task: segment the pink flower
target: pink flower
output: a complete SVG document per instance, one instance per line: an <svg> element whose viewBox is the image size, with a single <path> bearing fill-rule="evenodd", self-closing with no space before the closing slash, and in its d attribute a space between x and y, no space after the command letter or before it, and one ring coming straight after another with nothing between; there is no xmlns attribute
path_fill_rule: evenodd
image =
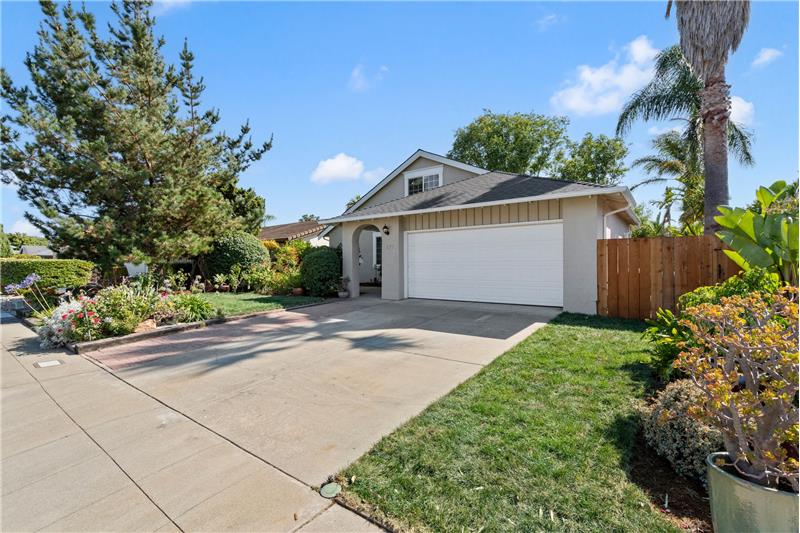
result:
<svg viewBox="0 0 800 533"><path fill-rule="evenodd" d="M82 319L84 317L84 313L80 312L82 313L79 313L75 316L79 319Z"/></svg>
<svg viewBox="0 0 800 533"><path fill-rule="evenodd" d="M67 314L62 314L61 319L64 320L67 318Z"/></svg>

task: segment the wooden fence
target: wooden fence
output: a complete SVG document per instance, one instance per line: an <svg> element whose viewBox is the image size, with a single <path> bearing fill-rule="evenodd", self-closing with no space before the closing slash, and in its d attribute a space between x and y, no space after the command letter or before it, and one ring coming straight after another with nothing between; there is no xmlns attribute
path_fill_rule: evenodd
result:
<svg viewBox="0 0 800 533"><path fill-rule="evenodd" d="M665 237L598 240L597 253L598 297L598 315L637 319L652 318L660 307L675 310L678 297L698 287L718 283L739 272L739 267L722 252L724 244L712 235L693 237Z"/></svg>

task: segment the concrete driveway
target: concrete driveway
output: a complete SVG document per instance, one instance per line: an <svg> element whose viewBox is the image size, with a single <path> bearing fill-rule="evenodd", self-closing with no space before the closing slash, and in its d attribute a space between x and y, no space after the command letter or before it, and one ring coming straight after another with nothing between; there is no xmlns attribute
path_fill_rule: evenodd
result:
<svg viewBox="0 0 800 533"><path fill-rule="evenodd" d="M42 351L32 332L20 324L3 320L0 389L2 396L2 504L0 518L3 530L138 531L378 531L373 525L316 494L314 488L368 450L378 440L556 315L556 309L411 300L391 303L365 298L226 323L90 353L94 362L62 351Z"/></svg>
<svg viewBox="0 0 800 533"><path fill-rule="evenodd" d="M318 485L370 449L374 443L472 375L557 314L555 309L521 306L416 300L390 302L372 298L362 298L238 321L88 354L135 386L250 451L305 484Z"/></svg>

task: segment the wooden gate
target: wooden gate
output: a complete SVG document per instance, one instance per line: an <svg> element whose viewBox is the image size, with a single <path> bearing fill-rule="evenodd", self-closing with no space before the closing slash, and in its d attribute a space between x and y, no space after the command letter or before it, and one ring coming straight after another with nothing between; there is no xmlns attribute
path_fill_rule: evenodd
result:
<svg viewBox="0 0 800 533"><path fill-rule="evenodd" d="M671 237L607 239L597 241L598 304L597 311L599 315L636 319L653 318L659 308L675 310L678 296L701 286L716 284L738 273L741 269L722 252L724 244L713 234L693 237Z"/></svg>

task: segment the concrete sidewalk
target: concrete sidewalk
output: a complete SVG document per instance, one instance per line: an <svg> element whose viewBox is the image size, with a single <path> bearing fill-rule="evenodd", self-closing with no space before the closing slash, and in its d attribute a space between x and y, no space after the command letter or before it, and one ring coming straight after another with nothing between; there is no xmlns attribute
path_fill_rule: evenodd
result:
<svg viewBox="0 0 800 533"><path fill-rule="evenodd" d="M74 531L376 531L380 530L354 514L320 497L313 489L143 393L83 357L60 351L42 351L33 332L14 321L1 324L2 350L0 361L0 385L2 442L0 527L4 531L31 531L35 530ZM61 365L38 367L35 363L59 360Z"/></svg>

